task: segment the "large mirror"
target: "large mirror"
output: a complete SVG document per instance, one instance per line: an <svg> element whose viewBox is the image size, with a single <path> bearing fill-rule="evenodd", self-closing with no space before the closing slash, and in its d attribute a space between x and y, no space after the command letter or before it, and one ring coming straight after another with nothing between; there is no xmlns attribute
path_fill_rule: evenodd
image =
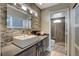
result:
<svg viewBox="0 0 79 59"><path fill-rule="evenodd" d="M18 28L31 29L31 14L27 13L28 12L21 9L17 8L14 6L8 4L7 7L7 28Z"/></svg>

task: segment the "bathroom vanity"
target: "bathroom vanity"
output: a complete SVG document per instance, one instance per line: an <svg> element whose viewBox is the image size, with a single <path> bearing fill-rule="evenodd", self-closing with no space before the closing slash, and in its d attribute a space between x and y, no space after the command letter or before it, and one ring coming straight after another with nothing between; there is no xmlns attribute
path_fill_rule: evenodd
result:
<svg viewBox="0 0 79 59"><path fill-rule="evenodd" d="M42 36L39 36L28 39L24 40L19 41L21 40L16 39L13 41L7 44L6 46L2 47L2 51L1 55L4 56L41 56L45 55L46 50L47 52L48 44L48 36L46 35Z"/></svg>
<svg viewBox="0 0 79 59"><path fill-rule="evenodd" d="M36 7L34 9L36 8L37 12L36 12L32 14L29 12L33 10L32 7L31 9L27 8L27 10L23 10L25 9L21 8L22 6L25 7L26 5L29 7L31 7L27 5L28 4L22 4L22 5L18 3L16 3L16 5L12 3L8 3L10 4L6 4L7 9L6 7L7 14L6 18L3 22L5 21L5 24L1 24L6 26L4 27L3 25L3 29L5 29L2 34L1 43L2 43L1 46L2 44L1 49L1 55L4 56L36 56L45 55L45 51L46 52L49 45L48 46L49 42L48 39L48 35L42 35L44 36L39 35L38 37L38 35L34 36L32 32L30 36L28 33L28 32L35 31L40 31L40 18L39 16L40 10ZM31 4L31 6L36 6L32 4ZM36 13L38 16L35 16ZM38 12L39 10L39 14ZM26 35L27 34L29 35Z"/></svg>

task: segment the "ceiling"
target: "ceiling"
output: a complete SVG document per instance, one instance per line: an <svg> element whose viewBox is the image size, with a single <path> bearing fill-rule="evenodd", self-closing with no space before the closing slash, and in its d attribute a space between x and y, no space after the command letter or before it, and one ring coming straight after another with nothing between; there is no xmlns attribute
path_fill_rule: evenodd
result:
<svg viewBox="0 0 79 59"><path fill-rule="evenodd" d="M41 9L42 9L50 7L58 4L59 3L40 3L42 4L38 3L34 3Z"/></svg>

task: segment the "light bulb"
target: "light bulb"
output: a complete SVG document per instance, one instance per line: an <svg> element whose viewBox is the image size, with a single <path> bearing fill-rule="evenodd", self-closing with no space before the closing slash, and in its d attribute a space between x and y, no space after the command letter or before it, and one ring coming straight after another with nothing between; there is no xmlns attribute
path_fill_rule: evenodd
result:
<svg viewBox="0 0 79 59"><path fill-rule="evenodd" d="M26 7L22 5L22 9L24 10L28 10L27 9Z"/></svg>
<svg viewBox="0 0 79 59"><path fill-rule="evenodd" d="M13 4L16 5L16 3Z"/></svg>
<svg viewBox="0 0 79 59"><path fill-rule="evenodd" d="M31 15L32 14L32 10L30 10Z"/></svg>
<svg viewBox="0 0 79 59"><path fill-rule="evenodd" d="M36 14L35 12L35 16L38 16L37 12Z"/></svg>
<svg viewBox="0 0 79 59"><path fill-rule="evenodd" d="M41 5L42 5L42 3L38 3Z"/></svg>

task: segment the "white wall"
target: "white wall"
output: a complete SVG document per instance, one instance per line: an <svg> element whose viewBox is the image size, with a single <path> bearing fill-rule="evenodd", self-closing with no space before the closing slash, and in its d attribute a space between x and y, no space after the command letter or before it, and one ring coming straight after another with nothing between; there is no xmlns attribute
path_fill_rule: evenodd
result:
<svg viewBox="0 0 79 59"><path fill-rule="evenodd" d="M43 32L48 34L49 32L49 23L50 17L49 10L43 10L41 13L41 31L43 31Z"/></svg>
<svg viewBox="0 0 79 59"><path fill-rule="evenodd" d="M50 16L50 12L51 12L64 9L69 8L69 5L71 4L61 4L63 3L56 5L42 10L41 13L41 31L42 31L48 34L49 32L49 28Z"/></svg>

